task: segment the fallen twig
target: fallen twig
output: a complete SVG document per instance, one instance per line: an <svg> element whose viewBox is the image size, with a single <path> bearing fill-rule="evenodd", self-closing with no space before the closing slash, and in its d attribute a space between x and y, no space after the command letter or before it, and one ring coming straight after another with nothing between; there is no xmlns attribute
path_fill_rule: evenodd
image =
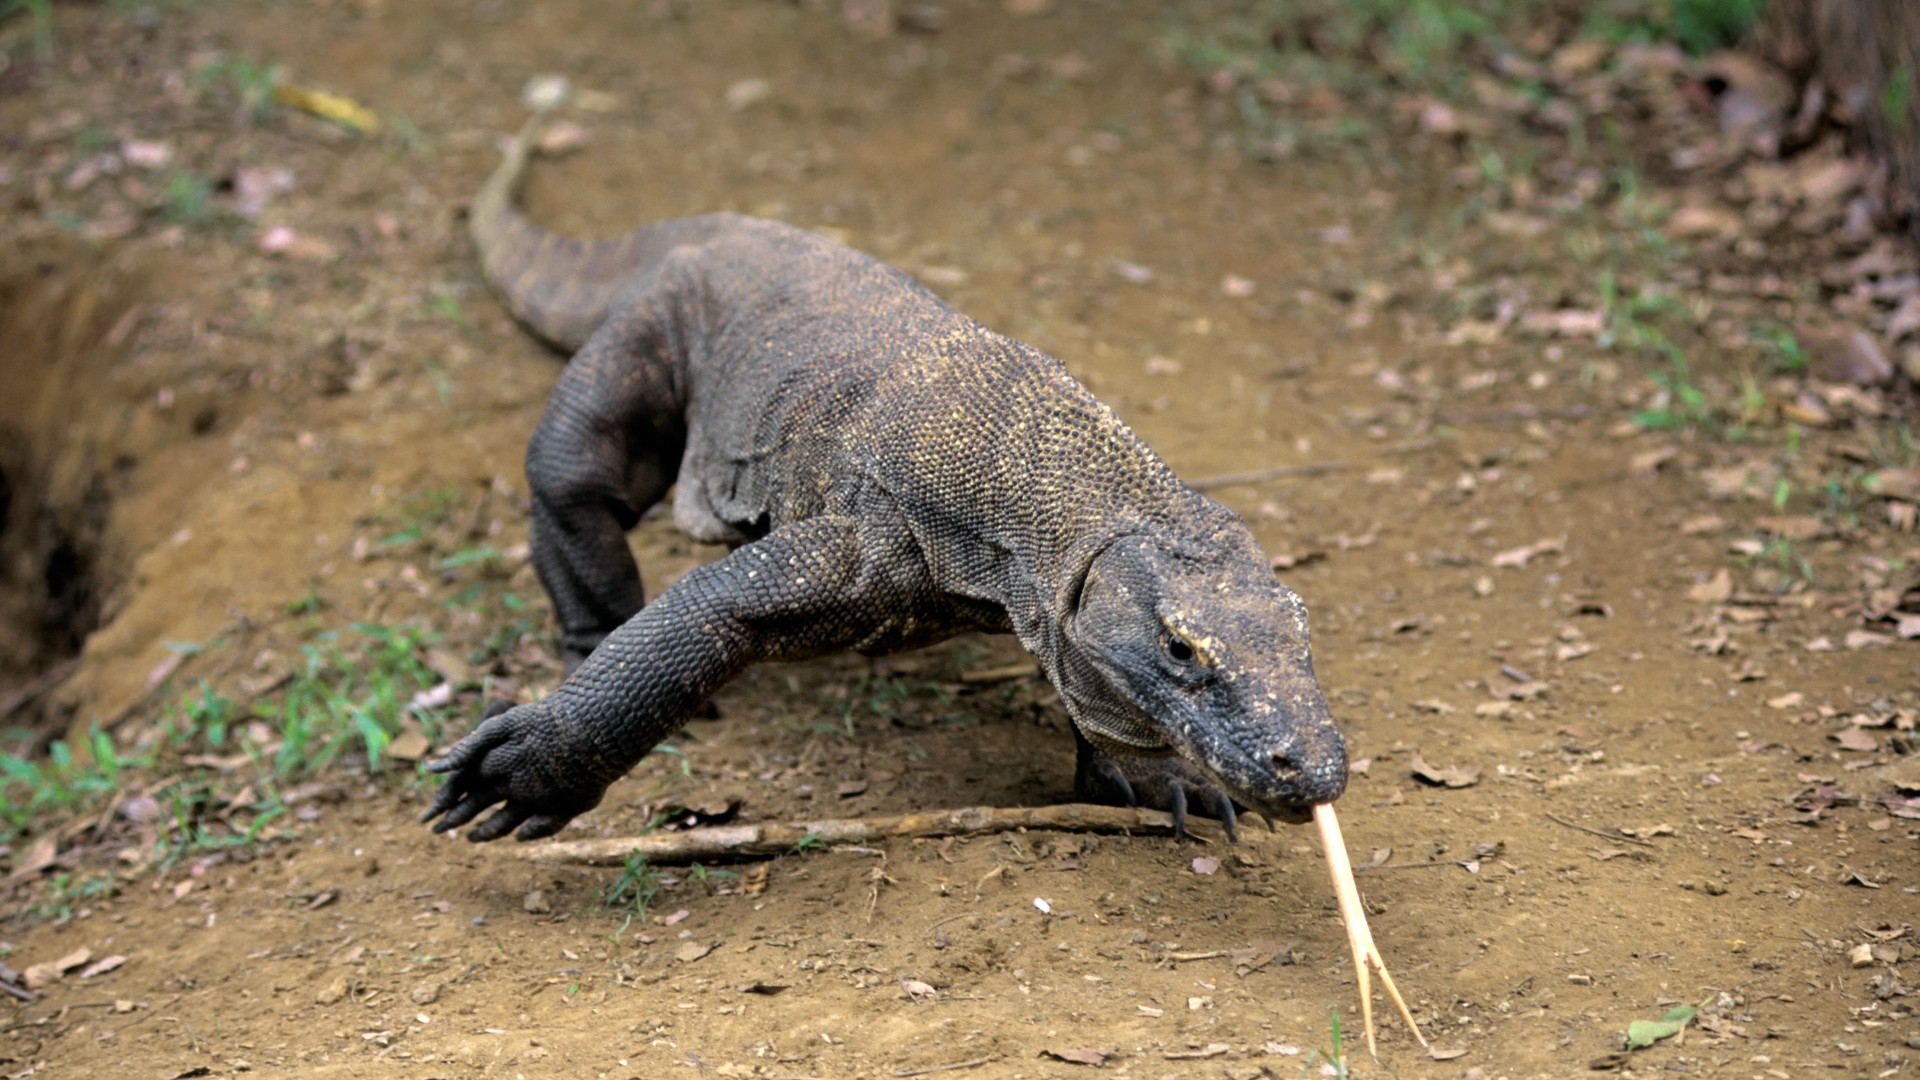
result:
<svg viewBox="0 0 1920 1080"><path fill-rule="evenodd" d="M1387 864L1368 865L1354 868L1355 874L1389 871L1436 868L1437 867L1456 867L1472 871L1475 864L1473 860L1438 860L1429 862L1417 863Z"/></svg>
<svg viewBox="0 0 1920 1080"><path fill-rule="evenodd" d="M1222 487L1248 484L1285 477L1317 475L1352 468L1353 464L1342 462L1325 462L1308 464L1277 466L1262 469L1204 478L1188 482L1188 486L1201 491Z"/></svg>
<svg viewBox="0 0 1920 1080"><path fill-rule="evenodd" d="M1160 835L1172 833L1172 815L1156 810L1075 804L1022 808L977 807L866 818L710 826L630 837L556 842L520 849L521 856L535 861L587 865L619 865L636 854L651 862L676 863L725 859L744 860L786 854L803 845L865 845L893 838L987 835L1025 828L1085 832L1121 832Z"/></svg>
<svg viewBox="0 0 1920 1080"><path fill-rule="evenodd" d="M925 1068L897 1071L891 1075L897 1078L908 1078L974 1068L998 1060L998 1058L989 1056L966 1061Z"/></svg>
<svg viewBox="0 0 1920 1080"><path fill-rule="evenodd" d="M1651 841L1621 833L1610 833L1577 824L1547 812L1544 816L1560 825L1604 839L1635 844L1651 848L1656 847Z"/></svg>
<svg viewBox="0 0 1920 1080"><path fill-rule="evenodd" d="M1377 970L1384 988L1422 1048L1429 1045L1399 992L1372 938L1339 825L1331 803L1323 803L1313 807L1313 815L1325 849L1330 874L1351 947L1369 1053L1378 1059L1371 999L1371 972Z"/></svg>

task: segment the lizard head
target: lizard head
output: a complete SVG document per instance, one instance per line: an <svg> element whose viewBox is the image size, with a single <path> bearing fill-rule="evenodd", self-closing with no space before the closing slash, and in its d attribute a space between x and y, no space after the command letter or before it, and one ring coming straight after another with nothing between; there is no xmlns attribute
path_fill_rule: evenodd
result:
<svg viewBox="0 0 1920 1080"><path fill-rule="evenodd" d="M1111 752L1137 755L1176 752L1211 776L1225 793L1244 806L1283 820L1305 821L1316 804L1331 802L1343 792L1347 781L1347 753L1313 672L1304 602L1277 580L1245 528L1237 526L1195 545L1133 535L1113 542L1093 560L1074 597L1058 685L1076 723L1093 744Z"/></svg>

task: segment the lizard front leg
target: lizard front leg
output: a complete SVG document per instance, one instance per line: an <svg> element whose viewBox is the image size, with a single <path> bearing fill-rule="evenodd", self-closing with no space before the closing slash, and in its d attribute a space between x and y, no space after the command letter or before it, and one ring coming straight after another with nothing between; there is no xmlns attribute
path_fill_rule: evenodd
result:
<svg viewBox="0 0 1920 1080"><path fill-rule="evenodd" d="M1173 816L1176 839L1186 836L1186 818L1189 811L1218 819L1230 841L1237 840L1238 806L1210 777L1178 755L1130 755L1101 750L1075 727L1076 749L1075 796L1085 801L1109 805L1142 806L1169 811Z"/></svg>
<svg viewBox="0 0 1920 1080"><path fill-rule="evenodd" d="M492 840L514 829L523 841L550 835L599 802L608 786L682 723L710 694L755 661L802 659L856 646L884 633L902 614L927 610L932 598L924 558L899 522L827 516L787 525L711 564L692 570L619 628L547 698L491 717L428 767L449 777L423 817L437 832L459 827L496 803L505 804L468 834L472 841Z"/></svg>

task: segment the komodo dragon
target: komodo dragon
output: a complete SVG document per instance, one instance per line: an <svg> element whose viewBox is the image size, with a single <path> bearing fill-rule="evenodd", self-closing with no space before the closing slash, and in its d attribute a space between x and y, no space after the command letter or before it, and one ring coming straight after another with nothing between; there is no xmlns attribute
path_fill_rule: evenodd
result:
<svg viewBox="0 0 1920 1080"><path fill-rule="evenodd" d="M1295 823L1345 790L1347 754L1312 671L1305 604L1281 582L1239 516L1189 487L1057 360L968 320L903 272L828 239L779 222L726 213L648 224L615 240L556 237L515 206L537 115L475 198L469 224L486 275L516 319L554 346L573 351L527 451L533 562L558 614L568 675L546 698L490 716L430 768L450 775L423 818L448 831L503 803L468 839L546 837L598 803L607 789L723 685L757 660L795 660L850 649L877 656L971 631L1013 632L1055 685L1076 732L1078 797L1170 809L1181 822L1190 799L1234 828L1234 804ZM673 521L695 539L734 545L729 556L692 570L648 604L624 535L677 481Z"/></svg>

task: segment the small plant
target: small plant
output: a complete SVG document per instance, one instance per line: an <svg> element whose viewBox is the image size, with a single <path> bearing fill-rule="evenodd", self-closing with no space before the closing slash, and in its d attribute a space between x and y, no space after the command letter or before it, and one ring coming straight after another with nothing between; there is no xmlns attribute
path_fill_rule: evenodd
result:
<svg viewBox="0 0 1920 1080"><path fill-rule="evenodd" d="M729 870L708 868L703 864L695 862L690 868L687 876L689 880L698 884L710 893L716 890L721 879L738 879L738 873Z"/></svg>
<svg viewBox="0 0 1920 1080"><path fill-rule="evenodd" d="M1665 430L1679 428L1708 426L1713 418L1713 411L1703 390L1692 382L1689 368L1684 358L1676 354L1670 358L1670 371L1652 373L1649 377L1662 388L1661 400L1652 407L1635 413L1633 417L1634 423L1644 428Z"/></svg>
<svg viewBox="0 0 1920 1080"><path fill-rule="evenodd" d="M45 812L86 808L116 790L121 770L149 763L145 757L120 752L109 735L95 727L88 735L79 754L63 739L50 745L45 763L14 754L0 755L0 818L8 835L23 833Z"/></svg>
<svg viewBox="0 0 1920 1080"><path fill-rule="evenodd" d="M1603 4L1592 4L1581 35L1617 42L1638 41L1671 41L1696 57L1737 44L1749 34L1756 23L1765 0L1669 0L1665 3Z"/></svg>
<svg viewBox="0 0 1920 1080"><path fill-rule="evenodd" d="M211 205L212 183L205 178L186 171L173 173L169 179L163 193L165 218L172 223L182 225L200 225L209 221L214 217Z"/></svg>
<svg viewBox="0 0 1920 1080"><path fill-rule="evenodd" d="M401 498L401 506L388 517L397 530L379 539L378 544L384 547L410 543L424 538L429 530L446 522L461 494L456 487L409 492Z"/></svg>
<svg viewBox="0 0 1920 1080"><path fill-rule="evenodd" d="M54 49L54 32L51 0L0 0L0 22L23 14L31 18L33 51L36 59L44 63L52 58Z"/></svg>
<svg viewBox="0 0 1920 1080"><path fill-rule="evenodd" d="M1904 130L1910 125L1914 88L1913 72L1909 65L1902 61L1888 77L1880 95L1879 103L1883 122L1895 130Z"/></svg>
<svg viewBox="0 0 1920 1080"><path fill-rule="evenodd" d="M178 781L170 784L164 793L168 798L169 823L155 839L151 862L164 869L191 855L211 851L247 851L270 840L289 839L293 835L285 830L269 835L265 827L286 813L286 806L276 797L265 798L248 807L228 806L217 815L210 813L217 800L203 783ZM234 814L250 809L254 815L243 827L233 821Z"/></svg>
<svg viewBox="0 0 1920 1080"><path fill-rule="evenodd" d="M276 777L309 775L326 767L357 740L364 751L370 773L381 769L383 752L405 718L412 717L432 739L443 726L439 710L413 705L414 695L438 683L438 676L419 659L418 651L433 639L416 628L354 623L352 628L363 640L357 653L341 649L332 633L303 649L304 665L279 700L262 711L281 737L270 767Z"/></svg>
<svg viewBox="0 0 1920 1080"><path fill-rule="evenodd" d="M1340 1017L1337 1007L1330 1010L1330 1030L1331 1048L1315 1049L1302 1063L1301 1077L1306 1077L1316 1063L1324 1061L1331 1070L1335 1080L1349 1080L1350 1075L1343 1043Z"/></svg>
<svg viewBox="0 0 1920 1080"><path fill-rule="evenodd" d="M197 78L202 84L219 88L232 97L240 116L249 123L259 123L267 117L273 107L275 88L280 81L281 69L277 63L258 64L245 59L234 58L216 62L200 70Z"/></svg>
<svg viewBox="0 0 1920 1080"><path fill-rule="evenodd" d="M1378 3L1353 5L1361 9L1374 8L1370 15L1386 38L1394 57L1415 78L1424 79L1442 65L1456 58L1471 39L1488 33L1494 28L1491 19L1458 0L1415 0L1411 3Z"/></svg>
<svg viewBox="0 0 1920 1080"><path fill-rule="evenodd" d="M450 287L441 286L435 289L425 302L426 309L431 313L446 319L463 332L472 329L470 320L466 316L458 298Z"/></svg>
<svg viewBox="0 0 1920 1080"><path fill-rule="evenodd" d="M176 749L200 746L217 750L224 747L237 710L235 703L216 693L209 682L196 679L195 690L169 707L162 725L166 745Z"/></svg>
<svg viewBox="0 0 1920 1080"><path fill-rule="evenodd" d="M1807 371L1810 359L1793 333L1784 328L1768 324L1753 326L1750 336L1765 346L1773 355L1775 369L1786 374L1801 374Z"/></svg>
<svg viewBox="0 0 1920 1080"><path fill-rule="evenodd" d="M427 359L423 365L434 388L437 397L442 407L452 408L453 384L444 367L437 360Z"/></svg>
<svg viewBox="0 0 1920 1080"><path fill-rule="evenodd" d="M1813 567L1792 538L1776 534L1766 544L1759 557L1771 561L1780 574L1780 591L1786 591L1795 580L1805 581L1809 586L1817 584Z"/></svg>
<svg viewBox="0 0 1920 1080"><path fill-rule="evenodd" d="M303 616L316 614L325 609L326 603L317 590L311 590L304 595L283 605L282 611L291 616Z"/></svg>
<svg viewBox="0 0 1920 1080"><path fill-rule="evenodd" d="M116 883L111 872L80 876L67 872L55 872L47 883L47 896L44 900L29 904L21 910L20 917L25 920L64 923L72 919L77 909L92 901L106 899L116 891Z"/></svg>
<svg viewBox="0 0 1920 1080"><path fill-rule="evenodd" d="M500 552L493 547L484 545L461 549L442 559L436 564L436 568L442 571L453 571L470 566L491 564L500 558Z"/></svg>
<svg viewBox="0 0 1920 1080"><path fill-rule="evenodd" d="M808 832L793 846L792 854L804 854L826 850L827 846L826 841L818 833Z"/></svg>
<svg viewBox="0 0 1920 1080"><path fill-rule="evenodd" d="M649 906L657 896L662 884L659 872L648 863L644 855L635 852L625 859L621 873L603 894L603 905L610 908L632 906L635 917L644 919Z"/></svg>

